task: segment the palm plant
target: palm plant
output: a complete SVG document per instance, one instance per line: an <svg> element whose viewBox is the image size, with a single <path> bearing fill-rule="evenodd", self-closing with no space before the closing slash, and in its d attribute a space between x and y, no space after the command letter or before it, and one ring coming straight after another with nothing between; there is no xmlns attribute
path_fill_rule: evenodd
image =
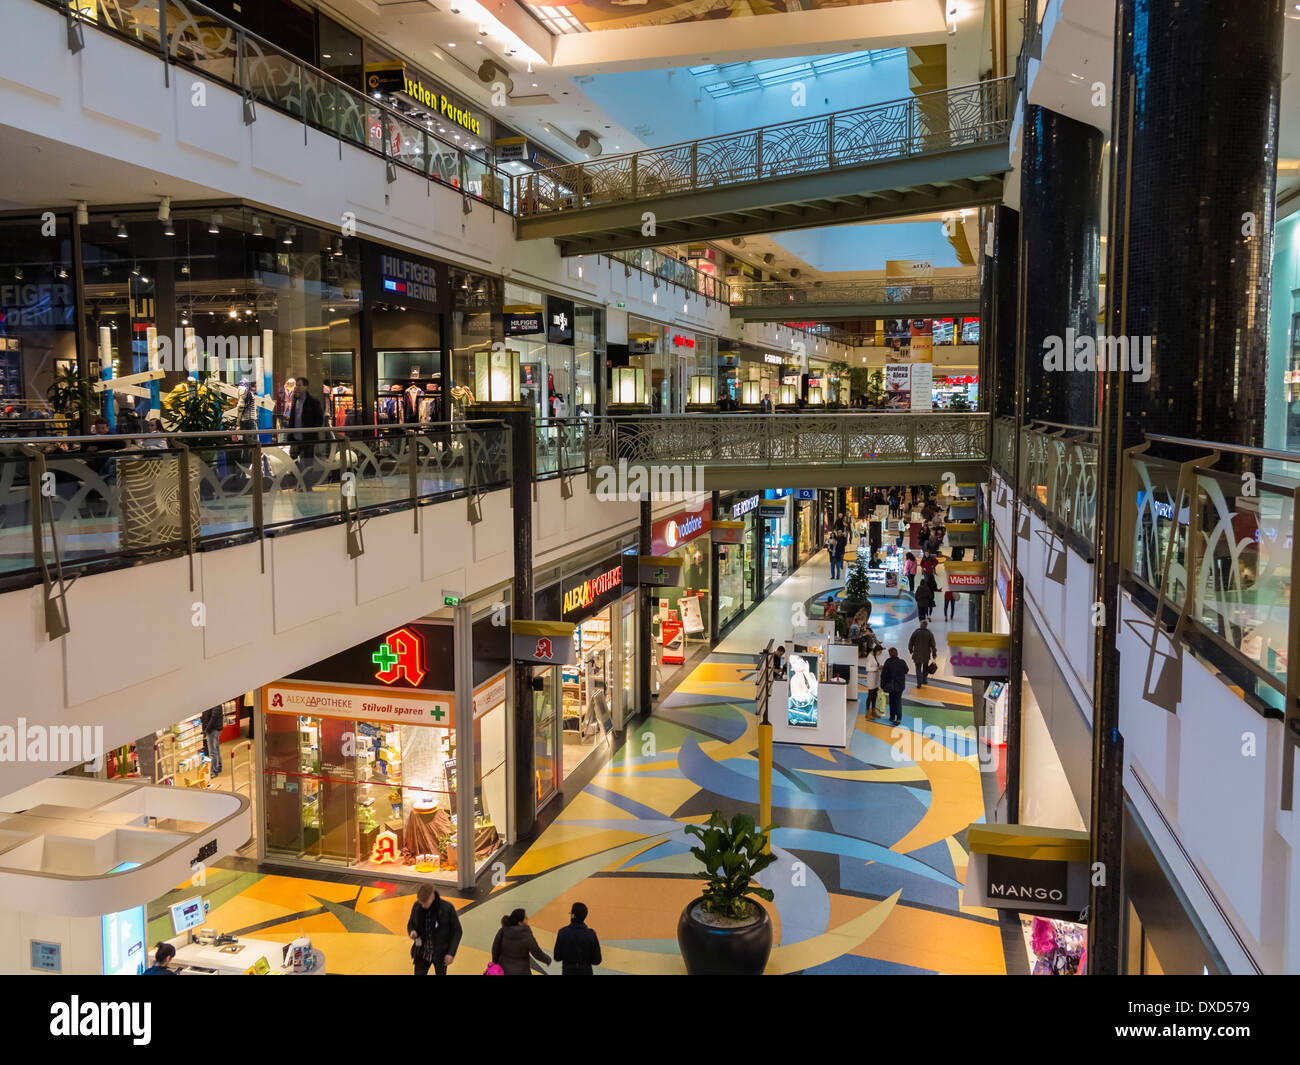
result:
<svg viewBox="0 0 1300 1065"><path fill-rule="evenodd" d="M773 892L754 883L753 878L777 859L769 850L769 834L773 828L757 829L753 817L737 813L729 824L721 812L714 810L706 826L686 825L684 831L700 840L704 846L691 848L691 852L705 867L693 875L707 882L702 894L701 906L706 912L739 920L750 916L750 906L756 906L746 895L753 895L768 901L774 898Z"/></svg>
<svg viewBox="0 0 1300 1065"><path fill-rule="evenodd" d="M89 382L83 379L77 367L65 364L58 371L46 394L49 402L55 412L68 418L73 421L79 420L91 408L91 391Z"/></svg>

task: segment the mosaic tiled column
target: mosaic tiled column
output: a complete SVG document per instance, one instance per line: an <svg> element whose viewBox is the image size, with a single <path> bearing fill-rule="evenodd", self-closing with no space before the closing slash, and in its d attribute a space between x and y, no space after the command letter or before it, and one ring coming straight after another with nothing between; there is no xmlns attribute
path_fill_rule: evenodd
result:
<svg viewBox="0 0 1300 1065"><path fill-rule="evenodd" d="M1044 358L1055 342L1065 349L1075 337L1098 334L1100 258L1101 176L1104 137L1099 129L1042 107L1026 105L1021 166L1021 252L1024 282L1023 319L1025 354L1025 421L1040 419L1063 424L1096 425L1097 383L1094 370L1055 369L1045 366Z"/></svg>
<svg viewBox="0 0 1300 1065"><path fill-rule="evenodd" d="M1153 365L1147 382L1126 377L1126 443L1139 442L1142 431L1253 446L1263 443L1271 256L1284 24L1281 0L1234 3L1223 0L1119 0L1116 11L1116 73L1114 86L1109 301L1113 334L1150 339Z"/></svg>
<svg viewBox="0 0 1300 1065"><path fill-rule="evenodd" d="M987 349L987 360L984 365L990 368L995 395L989 399L994 417L1013 417L1015 412L1016 338L1018 303L1018 263L1020 215L1014 209L998 204L991 211L993 230L993 254L986 258L987 271L982 294L981 338ZM981 395L986 386L981 380Z"/></svg>

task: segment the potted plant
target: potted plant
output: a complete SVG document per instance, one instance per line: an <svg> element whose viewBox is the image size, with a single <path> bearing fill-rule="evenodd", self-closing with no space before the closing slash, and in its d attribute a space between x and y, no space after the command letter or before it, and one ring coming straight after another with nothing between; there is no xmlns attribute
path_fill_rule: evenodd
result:
<svg viewBox="0 0 1300 1065"><path fill-rule="evenodd" d="M90 411L92 404L92 395L89 382L82 378L76 366L64 364L58 371L46 394L51 407L57 415L63 416L69 423L79 423L84 413Z"/></svg>
<svg viewBox="0 0 1300 1065"><path fill-rule="evenodd" d="M776 860L768 848L770 828L758 830L752 817L737 813L729 823L720 811L714 811L706 825L686 825L685 832L698 838L703 845L690 850L704 867L693 875L707 882L702 894L687 905L678 920L677 939L689 975L762 975L771 951L773 936L771 921L765 909L750 896L772 901L773 892L756 884L753 878Z"/></svg>

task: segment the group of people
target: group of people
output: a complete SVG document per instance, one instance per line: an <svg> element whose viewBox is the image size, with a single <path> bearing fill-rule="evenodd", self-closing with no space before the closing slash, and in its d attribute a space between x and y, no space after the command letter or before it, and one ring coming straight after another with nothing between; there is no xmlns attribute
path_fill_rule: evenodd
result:
<svg viewBox="0 0 1300 1065"><path fill-rule="evenodd" d="M491 961L484 975L530 975L532 958L547 966L554 960L560 962L562 975L593 975L595 967L603 962L597 933L585 924L589 909L581 902L574 902L570 909L570 923L558 932L552 954L547 954L538 943L523 908L518 908L503 917L491 947ZM419 889L407 925L415 976L424 976L432 966L436 975L445 975L454 958L462 937L462 928L454 906L440 895L432 885L425 884Z"/></svg>

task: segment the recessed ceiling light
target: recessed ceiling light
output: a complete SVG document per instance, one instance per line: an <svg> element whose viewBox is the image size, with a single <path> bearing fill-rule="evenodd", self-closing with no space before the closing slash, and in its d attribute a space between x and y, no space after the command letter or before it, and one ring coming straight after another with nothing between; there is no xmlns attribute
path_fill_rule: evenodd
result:
<svg viewBox="0 0 1300 1065"><path fill-rule="evenodd" d="M325 59L331 59L332 55L328 53L322 53L322 58Z"/></svg>
<svg viewBox="0 0 1300 1065"><path fill-rule="evenodd" d="M448 47L453 48L457 47L456 46L455 42L448 42Z"/></svg>

